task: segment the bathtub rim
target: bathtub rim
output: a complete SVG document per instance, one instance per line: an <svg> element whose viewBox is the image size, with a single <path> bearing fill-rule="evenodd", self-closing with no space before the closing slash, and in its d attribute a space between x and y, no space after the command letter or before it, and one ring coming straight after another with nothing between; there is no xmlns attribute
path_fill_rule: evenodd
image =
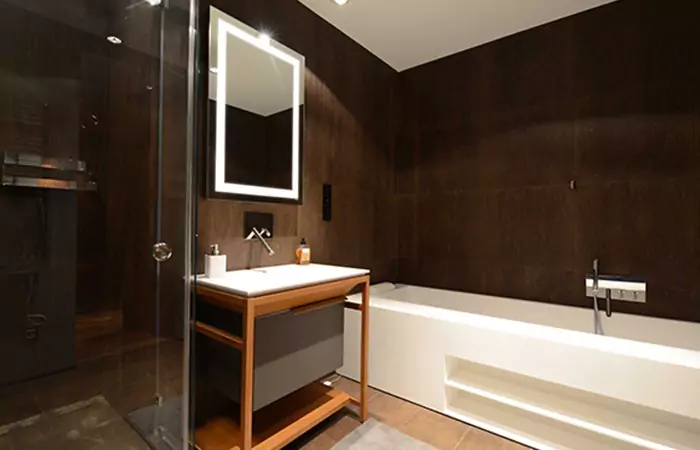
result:
<svg viewBox="0 0 700 450"><path fill-rule="evenodd" d="M370 306L426 318L482 328L510 334L544 340L552 340L560 343L582 347L587 349L611 353L673 365L700 370L700 351L682 348L612 336L601 335L575 330L487 315L455 310L442 307L409 302L383 297L382 295L397 289L424 288L416 285L400 284L394 289L377 294L370 292ZM356 295L348 297L347 301L357 304L361 303L361 296ZM440 291L469 295L469 293L457 291L441 290ZM518 301L526 300L512 299Z"/></svg>

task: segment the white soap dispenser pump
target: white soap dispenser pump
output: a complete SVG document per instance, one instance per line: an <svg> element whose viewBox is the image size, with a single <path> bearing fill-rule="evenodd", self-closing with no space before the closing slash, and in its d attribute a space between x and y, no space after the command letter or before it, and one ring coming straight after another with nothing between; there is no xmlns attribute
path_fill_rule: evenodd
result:
<svg viewBox="0 0 700 450"><path fill-rule="evenodd" d="M210 245L210 253L205 256L205 276L208 278L212 278L221 277L225 275L226 271L226 255L221 255L220 253L218 244Z"/></svg>

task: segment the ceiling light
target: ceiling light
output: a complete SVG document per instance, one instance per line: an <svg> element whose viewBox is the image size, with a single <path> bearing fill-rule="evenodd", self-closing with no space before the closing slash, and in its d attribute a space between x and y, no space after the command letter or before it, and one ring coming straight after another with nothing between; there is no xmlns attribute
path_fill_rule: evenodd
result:
<svg viewBox="0 0 700 450"><path fill-rule="evenodd" d="M106 38L110 43L118 45L122 43L122 40L119 38L115 36L109 36Z"/></svg>
<svg viewBox="0 0 700 450"><path fill-rule="evenodd" d="M162 0L146 0L146 2L150 4L152 6L157 6L161 4L162 2Z"/></svg>
<svg viewBox="0 0 700 450"><path fill-rule="evenodd" d="M271 39L270 35L266 33L262 32L258 37L259 40L265 45L270 45Z"/></svg>
<svg viewBox="0 0 700 450"><path fill-rule="evenodd" d="M334 3L340 6L342 6L348 3L349 0L332 0Z"/></svg>
<svg viewBox="0 0 700 450"><path fill-rule="evenodd" d="M218 68L216 67L210 67L209 71L214 74L218 74Z"/></svg>

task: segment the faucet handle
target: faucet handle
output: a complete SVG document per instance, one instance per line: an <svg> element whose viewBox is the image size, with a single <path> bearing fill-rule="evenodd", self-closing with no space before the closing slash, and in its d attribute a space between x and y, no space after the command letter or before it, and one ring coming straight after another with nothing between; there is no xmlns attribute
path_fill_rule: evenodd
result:
<svg viewBox="0 0 700 450"><path fill-rule="evenodd" d="M263 228L259 229L255 227L252 227L251 231L245 239L246 240L250 240L254 238L257 235L264 237L271 237L271 233L270 232L267 228Z"/></svg>
<svg viewBox="0 0 700 450"><path fill-rule="evenodd" d="M611 317L612 313L611 303L612 295L611 289L607 288L605 293L606 305L606 315L607 317Z"/></svg>

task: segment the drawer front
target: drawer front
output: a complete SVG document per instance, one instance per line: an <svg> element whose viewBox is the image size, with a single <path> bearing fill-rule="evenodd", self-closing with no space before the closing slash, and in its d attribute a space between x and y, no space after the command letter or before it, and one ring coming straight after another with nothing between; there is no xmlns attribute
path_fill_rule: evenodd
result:
<svg viewBox="0 0 700 450"><path fill-rule="evenodd" d="M260 318L256 325L254 400L254 408L258 409L283 397L334 371L343 365L344 306L341 302L298 313L292 311Z"/></svg>
<svg viewBox="0 0 700 450"><path fill-rule="evenodd" d="M334 371L343 365L344 306L341 302L295 311L289 311L273 314L256 319L255 330L254 382L253 407L257 410L289 394ZM198 345L195 351L200 354L199 363L211 385L235 401L240 401L240 383L241 361L240 352L210 339L198 339Z"/></svg>

